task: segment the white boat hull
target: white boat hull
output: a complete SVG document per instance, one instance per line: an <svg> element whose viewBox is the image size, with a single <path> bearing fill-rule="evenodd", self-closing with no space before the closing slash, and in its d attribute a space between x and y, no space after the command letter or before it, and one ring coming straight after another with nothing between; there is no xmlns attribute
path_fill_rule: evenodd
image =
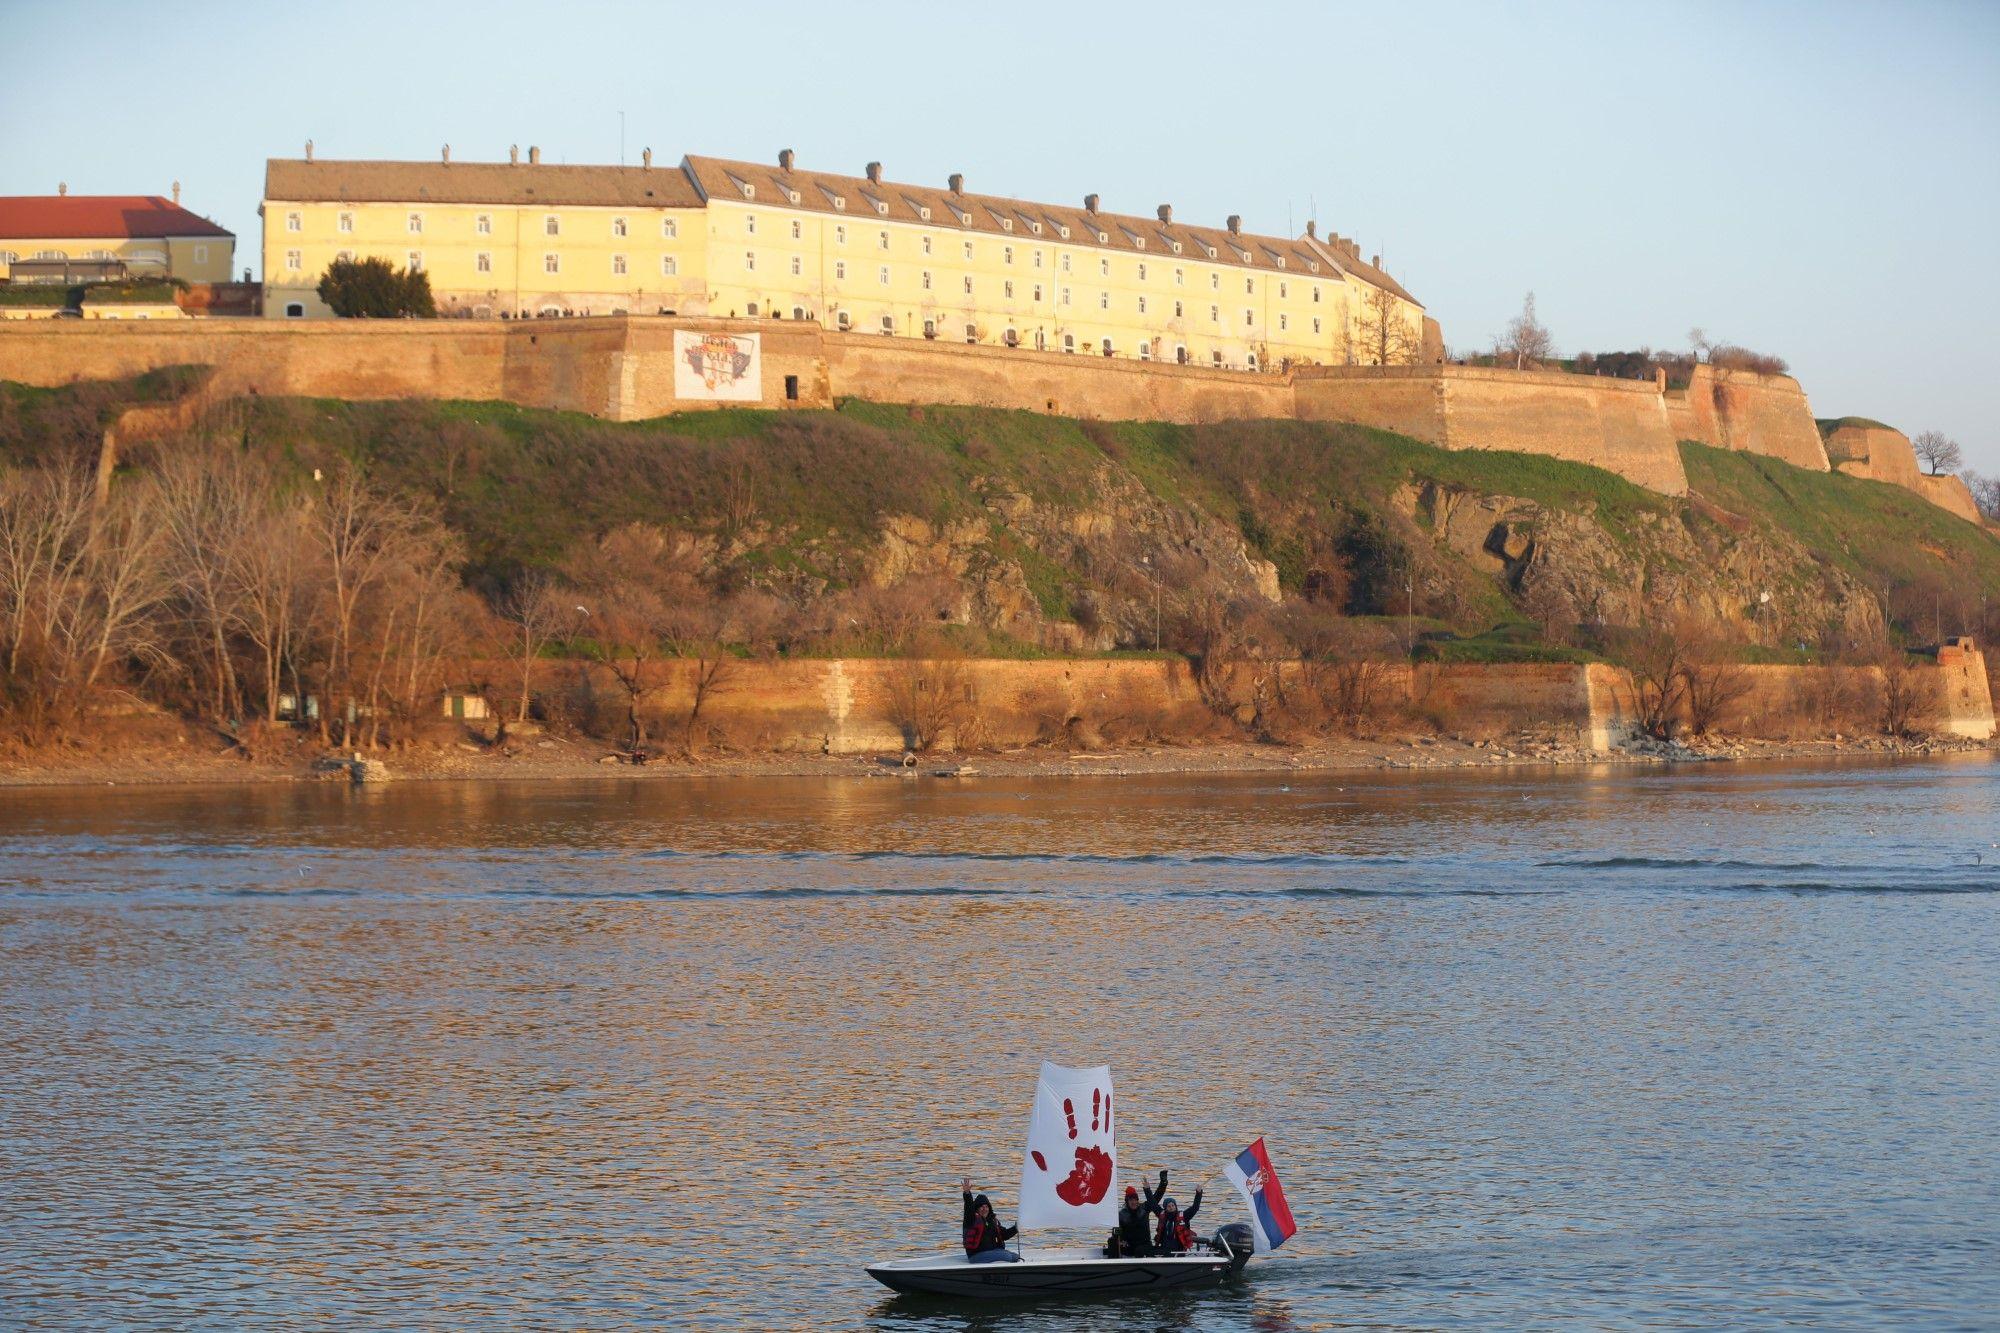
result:
<svg viewBox="0 0 2000 1333"><path fill-rule="evenodd" d="M872 1264L865 1271L884 1285L901 1293L984 1297L1153 1292L1192 1284L1217 1282L1234 1267L1228 1255L1207 1254L1146 1258L1105 1258L1100 1251L1078 1250L1031 1250L1020 1262L972 1263L962 1252Z"/></svg>

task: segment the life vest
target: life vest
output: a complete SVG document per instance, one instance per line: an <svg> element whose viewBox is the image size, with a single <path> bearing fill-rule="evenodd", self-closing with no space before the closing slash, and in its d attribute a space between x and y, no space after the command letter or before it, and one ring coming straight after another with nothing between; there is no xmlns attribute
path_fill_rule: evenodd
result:
<svg viewBox="0 0 2000 1333"><path fill-rule="evenodd" d="M1192 1227L1184 1221L1185 1214L1177 1214L1172 1223L1162 1216L1156 1243L1161 1250L1172 1253L1186 1252L1192 1249L1196 1234Z"/></svg>

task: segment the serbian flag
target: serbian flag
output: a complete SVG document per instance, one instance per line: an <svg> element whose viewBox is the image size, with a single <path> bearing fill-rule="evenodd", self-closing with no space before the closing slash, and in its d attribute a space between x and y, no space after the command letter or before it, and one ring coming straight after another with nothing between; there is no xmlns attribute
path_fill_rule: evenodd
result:
<svg viewBox="0 0 2000 1333"><path fill-rule="evenodd" d="M1276 1248L1297 1232L1297 1228L1264 1143L1261 1137L1224 1167L1224 1173L1243 1196L1249 1211L1257 1252L1266 1252Z"/></svg>

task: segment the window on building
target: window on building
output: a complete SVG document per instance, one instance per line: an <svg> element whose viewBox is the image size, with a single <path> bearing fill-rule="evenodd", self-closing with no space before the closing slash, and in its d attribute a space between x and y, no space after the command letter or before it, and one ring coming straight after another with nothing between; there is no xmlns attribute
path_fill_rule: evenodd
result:
<svg viewBox="0 0 2000 1333"><path fill-rule="evenodd" d="M1219 273L1211 273L1211 290L1219 290Z"/></svg>
<svg viewBox="0 0 2000 1333"><path fill-rule="evenodd" d="M1003 263L1007 265L1012 265L1014 261L1014 252L1012 246L1003 246Z"/></svg>
<svg viewBox="0 0 2000 1333"><path fill-rule="evenodd" d="M1114 356L1114 345L1112 339L1107 337L1102 339L1101 344L1101 351L1103 356L1107 358Z"/></svg>
<svg viewBox="0 0 2000 1333"><path fill-rule="evenodd" d="M924 337L934 339L936 335L936 323L934 319L930 318L924 319L922 329Z"/></svg>
<svg viewBox="0 0 2000 1333"><path fill-rule="evenodd" d="M352 212L342 212L337 215L337 230L342 233L352 233L354 229Z"/></svg>
<svg viewBox="0 0 2000 1333"><path fill-rule="evenodd" d="M1147 266L1143 262L1137 265L1137 279L1142 282L1146 280L1147 276Z"/></svg>
<svg viewBox="0 0 2000 1333"><path fill-rule="evenodd" d="M677 219L665 217L662 221L662 236L666 239L677 239L678 233L678 226Z"/></svg>
<svg viewBox="0 0 2000 1333"><path fill-rule="evenodd" d="M1138 313L1143 314L1147 313L1147 298L1142 295L1137 299L1138 309Z"/></svg>
<svg viewBox="0 0 2000 1333"><path fill-rule="evenodd" d="M879 232L878 249L887 250L890 248L890 235L888 231L884 230Z"/></svg>
<svg viewBox="0 0 2000 1333"><path fill-rule="evenodd" d="M846 238L846 229L844 224L835 226L835 239L837 244L845 244Z"/></svg>
<svg viewBox="0 0 2000 1333"><path fill-rule="evenodd" d="M477 252L475 259L476 271L489 274L492 270L492 256L490 252Z"/></svg>
<svg viewBox="0 0 2000 1333"><path fill-rule="evenodd" d="M969 261L974 258L974 246L972 242L967 241L963 243L963 254L965 259Z"/></svg>
<svg viewBox="0 0 2000 1333"><path fill-rule="evenodd" d="M545 236L560 236L560 224L559 215L545 215L544 222Z"/></svg>
<svg viewBox="0 0 2000 1333"><path fill-rule="evenodd" d="M1173 270L1173 280L1176 286L1180 286L1184 285L1184 269L1177 267Z"/></svg>
<svg viewBox="0 0 2000 1333"><path fill-rule="evenodd" d="M757 232L757 215L748 212L745 216L745 227L746 235L755 235Z"/></svg>
<svg viewBox="0 0 2000 1333"><path fill-rule="evenodd" d="M628 272L627 256L623 254L614 254L611 258L611 271L614 276L625 276Z"/></svg>
<svg viewBox="0 0 2000 1333"><path fill-rule="evenodd" d="M880 317L880 328L883 335L894 335L894 320L893 315L885 314Z"/></svg>
<svg viewBox="0 0 2000 1333"><path fill-rule="evenodd" d="M1211 305L1211 322L1215 323L1219 323L1219 306Z"/></svg>
<svg viewBox="0 0 2000 1333"><path fill-rule="evenodd" d="M1245 310L1245 322L1246 326L1254 326L1254 310L1247 308Z"/></svg>
<svg viewBox="0 0 2000 1333"><path fill-rule="evenodd" d="M755 271L756 267L756 260L754 251L745 251L745 267L746 271Z"/></svg>
<svg viewBox="0 0 2000 1333"><path fill-rule="evenodd" d="M1183 317L1183 304L1180 300L1175 300L1173 310L1174 316L1176 319Z"/></svg>
<svg viewBox="0 0 2000 1333"><path fill-rule="evenodd" d="M193 261L198 264L205 263L208 258L208 246L204 245L196 245L193 249Z"/></svg>
<svg viewBox="0 0 2000 1333"><path fill-rule="evenodd" d="M1279 284L1278 295L1281 300L1288 299L1288 283L1281 281Z"/></svg>
<svg viewBox="0 0 2000 1333"><path fill-rule="evenodd" d="M628 226L626 218L620 216L612 219L611 232L612 236L618 238L624 238L628 236Z"/></svg>
<svg viewBox="0 0 2000 1333"><path fill-rule="evenodd" d="M969 275L963 279L964 294L969 295L973 294L973 280Z"/></svg>
<svg viewBox="0 0 2000 1333"><path fill-rule="evenodd" d="M1003 283L1003 298L1010 300L1014 298L1014 284L1012 280L1005 280Z"/></svg>
<svg viewBox="0 0 2000 1333"><path fill-rule="evenodd" d="M802 239L802 227L800 221L794 219L790 224L790 238L796 241Z"/></svg>
<svg viewBox="0 0 2000 1333"><path fill-rule="evenodd" d="M1175 360L1177 364L1186 365L1189 361L1189 356L1186 346L1178 343L1175 348Z"/></svg>
<svg viewBox="0 0 2000 1333"><path fill-rule="evenodd" d="M302 261L302 254L300 250L293 249L286 251L285 266L288 271L301 271L303 266Z"/></svg>
<svg viewBox="0 0 2000 1333"><path fill-rule="evenodd" d="M923 270L920 275L921 289L927 291L932 289L932 273L928 270Z"/></svg>
<svg viewBox="0 0 2000 1333"><path fill-rule="evenodd" d="M1220 349L1211 351L1211 361L1213 367L1220 368L1223 364L1223 358Z"/></svg>
<svg viewBox="0 0 2000 1333"><path fill-rule="evenodd" d="M843 331L848 330L851 326L851 317L849 312L843 310L837 313L837 327Z"/></svg>
<svg viewBox="0 0 2000 1333"><path fill-rule="evenodd" d="M1108 291L1100 291L1100 309L1107 310L1110 308L1110 296Z"/></svg>
<svg viewBox="0 0 2000 1333"><path fill-rule="evenodd" d="M549 274L560 274L560 257L558 253L551 252L544 255L544 273Z"/></svg>
<svg viewBox="0 0 2000 1333"><path fill-rule="evenodd" d="M1246 362L1248 369L1255 371L1258 367L1258 359L1256 353L1252 352L1246 356Z"/></svg>
<svg viewBox="0 0 2000 1333"><path fill-rule="evenodd" d="M1141 339L1138 348L1138 356L1141 361L1148 361L1151 359L1151 351L1150 344L1146 339Z"/></svg>
<svg viewBox="0 0 2000 1333"><path fill-rule="evenodd" d="M1279 331L1283 332L1288 330L1288 314L1281 312L1278 318L1278 323Z"/></svg>
<svg viewBox="0 0 2000 1333"><path fill-rule="evenodd" d="M351 263L355 261L356 256L354 251L344 249L337 252L337 259L342 261Z"/></svg>
<svg viewBox="0 0 2000 1333"><path fill-rule="evenodd" d="M844 260L839 260L835 262L834 273L836 280L845 280L846 276L846 266Z"/></svg>
<svg viewBox="0 0 2000 1333"><path fill-rule="evenodd" d="M674 255L662 256L661 265L661 275L671 277L677 275L677 259Z"/></svg>
<svg viewBox="0 0 2000 1333"><path fill-rule="evenodd" d="M921 236L921 250L922 254L927 256L932 253L932 237L928 235Z"/></svg>
<svg viewBox="0 0 2000 1333"><path fill-rule="evenodd" d="M792 311L792 318L797 321L802 321L806 319L807 315L803 307L795 306Z"/></svg>
<svg viewBox="0 0 2000 1333"><path fill-rule="evenodd" d="M1246 294L1254 294L1254 278L1245 276L1245 288Z"/></svg>
<svg viewBox="0 0 2000 1333"><path fill-rule="evenodd" d="M1062 352L1072 355L1075 351L1075 338L1073 334L1064 334L1062 342Z"/></svg>
<svg viewBox="0 0 2000 1333"><path fill-rule="evenodd" d="M300 213L296 211L286 213L286 231L296 233L302 231L302 218Z"/></svg>
<svg viewBox="0 0 2000 1333"><path fill-rule="evenodd" d="M978 330L976 325L972 323L968 323L964 326L965 336L965 341L970 344L978 342Z"/></svg>
<svg viewBox="0 0 2000 1333"><path fill-rule="evenodd" d="M802 261L800 257L795 255L791 257L789 265L791 275L795 277L802 276Z"/></svg>
<svg viewBox="0 0 2000 1333"><path fill-rule="evenodd" d="M1019 335L1016 329L1009 327L1003 331L1003 343L1009 347L1019 347Z"/></svg>
<svg viewBox="0 0 2000 1333"><path fill-rule="evenodd" d="M1044 256L1044 252L1039 249L1033 250L1032 264L1034 268L1039 269L1043 268Z"/></svg>
<svg viewBox="0 0 2000 1333"><path fill-rule="evenodd" d="M1067 273L1071 272L1071 256L1065 252L1061 257L1061 271Z"/></svg>
<svg viewBox="0 0 2000 1333"><path fill-rule="evenodd" d="M1071 305L1071 289L1066 286L1061 289L1060 303L1064 305Z"/></svg>
<svg viewBox="0 0 2000 1333"><path fill-rule="evenodd" d="M302 302L291 302L286 305L285 314L286 318L302 318L306 312Z"/></svg>
<svg viewBox="0 0 2000 1333"><path fill-rule="evenodd" d="M482 235L490 235L492 230L491 218L490 214L482 213L475 216L475 233Z"/></svg>
<svg viewBox="0 0 2000 1333"><path fill-rule="evenodd" d="M1110 265L1108 259L1100 258L1100 275L1108 277L1110 273Z"/></svg>
<svg viewBox="0 0 2000 1333"><path fill-rule="evenodd" d="M412 250L407 252L407 267L410 272L418 272L423 270L423 255L421 251Z"/></svg>
<svg viewBox="0 0 2000 1333"><path fill-rule="evenodd" d="M878 270L878 280L880 285L889 285L891 281L890 265L881 265Z"/></svg>
<svg viewBox="0 0 2000 1333"><path fill-rule="evenodd" d="M1319 317L1313 317L1312 322L1312 332L1318 335L1321 331L1321 321Z"/></svg>
<svg viewBox="0 0 2000 1333"><path fill-rule="evenodd" d="M422 214L417 212L412 212L407 215L407 231L412 234L421 234L424 228Z"/></svg>
<svg viewBox="0 0 2000 1333"><path fill-rule="evenodd" d="M1032 288L1032 300L1039 304L1043 299L1043 286L1037 282Z"/></svg>

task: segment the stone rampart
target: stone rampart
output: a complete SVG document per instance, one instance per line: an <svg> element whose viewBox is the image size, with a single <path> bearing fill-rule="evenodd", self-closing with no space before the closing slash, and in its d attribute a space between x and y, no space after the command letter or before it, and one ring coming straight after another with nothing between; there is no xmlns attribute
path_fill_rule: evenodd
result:
<svg viewBox="0 0 2000 1333"><path fill-rule="evenodd" d="M1684 438L1771 455L1819 471L1829 466L1804 395L1791 378L1700 368L1685 392L1642 381L1462 366L1302 367L1287 373L1257 373L834 332L810 322L610 316L596 318L518 321L268 321L209 319L162 322L18 321L0 324L0 378L41 385L126 376L167 365L212 365L217 394L496 400L629 420L720 405L676 396L675 332L757 332L762 343L761 407L827 407L843 395L888 402L993 406L1087 418L1197 422L1284 418L1353 422L1400 432L1445 448L1519 450L1603 467L1649 488L1676 495L1687 488L1676 442ZM1960 514L1970 507L1959 486L1921 478L1911 489Z"/></svg>
<svg viewBox="0 0 2000 1333"><path fill-rule="evenodd" d="M1983 520L1967 486L1958 476L1924 474L1920 468L1911 441L1902 432L1889 427L1851 422L1838 425L1825 439L1825 450L1835 470L1901 487L1975 524Z"/></svg>

